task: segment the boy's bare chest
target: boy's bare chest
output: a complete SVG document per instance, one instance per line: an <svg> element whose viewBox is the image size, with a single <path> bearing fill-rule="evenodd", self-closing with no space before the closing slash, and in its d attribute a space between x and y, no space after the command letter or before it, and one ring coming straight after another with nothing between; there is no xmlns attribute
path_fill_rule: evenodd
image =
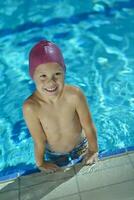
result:
<svg viewBox="0 0 134 200"><path fill-rule="evenodd" d="M72 124L73 121L76 115L76 113L75 106L66 103L64 106L64 103L56 106L51 105L47 106L42 105L39 110L39 118L44 130L47 132L47 131L52 132L57 130L59 131L65 129Z"/></svg>

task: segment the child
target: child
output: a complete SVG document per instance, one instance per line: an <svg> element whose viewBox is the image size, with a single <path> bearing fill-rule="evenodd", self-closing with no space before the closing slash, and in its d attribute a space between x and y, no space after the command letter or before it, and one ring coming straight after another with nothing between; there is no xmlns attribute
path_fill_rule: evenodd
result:
<svg viewBox="0 0 134 200"><path fill-rule="evenodd" d="M84 160L85 164L93 164L96 160L97 162L98 150L95 126L93 124L86 100L86 99L81 90L77 87L72 86L64 84L64 80L66 69L61 51L55 44L49 41L43 40L36 44L32 49L29 56L29 68L30 74L36 86L36 91L29 97L25 101L23 105L23 113L25 121L29 130L34 141L34 146L36 163L39 168L48 172L54 172L58 170L63 166L71 166L75 164Z"/></svg>

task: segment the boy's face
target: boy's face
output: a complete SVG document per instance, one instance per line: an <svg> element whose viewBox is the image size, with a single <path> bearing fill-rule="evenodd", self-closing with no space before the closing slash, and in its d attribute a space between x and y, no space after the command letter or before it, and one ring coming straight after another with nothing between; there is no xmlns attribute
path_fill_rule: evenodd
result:
<svg viewBox="0 0 134 200"><path fill-rule="evenodd" d="M44 95L50 97L51 95L51 97L59 95L62 91L64 86L64 71L62 67L57 63L56 63L50 62L52 63L41 64L37 67L34 73L33 80L35 81L36 87L39 93L44 96Z"/></svg>

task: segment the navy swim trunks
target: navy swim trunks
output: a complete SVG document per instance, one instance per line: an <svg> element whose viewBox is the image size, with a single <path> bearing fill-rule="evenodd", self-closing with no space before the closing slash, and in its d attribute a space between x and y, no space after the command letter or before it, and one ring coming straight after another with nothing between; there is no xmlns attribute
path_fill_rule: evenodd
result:
<svg viewBox="0 0 134 200"><path fill-rule="evenodd" d="M88 142L86 138L84 138L81 142L81 143L76 146L73 150L67 153L58 153L50 150L46 148L45 153L45 160L48 161L49 161L59 166L60 167L70 167L76 164L81 162L82 161L84 157L84 153L85 153L88 147Z"/></svg>

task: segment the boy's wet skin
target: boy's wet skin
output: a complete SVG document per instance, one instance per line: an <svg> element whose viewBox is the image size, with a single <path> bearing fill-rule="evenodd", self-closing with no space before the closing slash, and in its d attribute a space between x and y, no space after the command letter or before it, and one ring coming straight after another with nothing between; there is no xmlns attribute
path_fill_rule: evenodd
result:
<svg viewBox="0 0 134 200"><path fill-rule="evenodd" d="M47 141L53 151L60 152L68 152L72 150L79 142L80 144L82 128L78 115L76 111L76 94L78 89L75 87L64 85L64 73L58 63L47 63L49 64L40 65L35 72L34 77L35 83L38 90L35 91L32 96L29 97L28 101L33 107L33 109L36 109L36 115L40 122L44 133L47 139ZM56 86L57 90L53 92L44 91L44 88L50 89L55 88ZM56 75L56 78L54 79L55 74L59 72L61 70L60 74Z"/></svg>
<svg viewBox="0 0 134 200"><path fill-rule="evenodd" d="M37 96L37 92L31 97L33 102L34 102L37 110L37 114L38 118L40 121L45 134L47 138L47 142L48 142L52 150L58 152L68 152L72 150L78 143L80 143L82 129L77 112L76 111L74 91L76 91L76 89L72 87L68 86L64 86L64 91L61 98L60 96L60 98L59 102L53 104L49 104L45 102Z"/></svg>
<svg viewBox="0 0 134 200"><path fill-rule="evenodd" d="M98 148L97 144L96 131L93 123L91 117L87 103L84 95L80 89L76 87L64 84L65 72L63 68L59 63L55 62L48 62L39 65L35 68L33 75L33 79L35 83L36 87L36 91L29 97L25 101L23 105L23 114L28 128L34 140L34 146L36 163L41 169L49 171L55 171L60 168L56 165L48 162L44 160L44 156L46 144L52 151L64 153L70 152L72 150L81 142L83 137L86 136L89 146L88 148L89 150L86 157L86 163L90 164L97 160L97 154Z"/></svg>

